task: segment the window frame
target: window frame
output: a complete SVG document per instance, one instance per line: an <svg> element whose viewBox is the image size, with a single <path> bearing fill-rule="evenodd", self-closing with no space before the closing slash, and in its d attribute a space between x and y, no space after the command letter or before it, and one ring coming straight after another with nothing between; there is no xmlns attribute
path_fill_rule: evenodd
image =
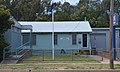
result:
<svg viewBox="0 0 120 72"><path fill-rule="evenodd" d="M72 33L72 45L77 45L77 33Z"/></svg>
<svg viewBox="0 0 120 72"><path fill-rule="evenodd" d="M57 45L58 43L58 34L54 34L54 45Z"/></svg>

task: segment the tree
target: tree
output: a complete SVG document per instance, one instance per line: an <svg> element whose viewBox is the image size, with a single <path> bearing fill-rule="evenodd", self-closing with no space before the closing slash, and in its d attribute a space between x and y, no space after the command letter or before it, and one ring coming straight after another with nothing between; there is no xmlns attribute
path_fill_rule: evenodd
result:
<svg viewBox="0 0 120 72"><path fill-rule="evenodd" d="M51 15L42 15L40 16L39 16L34 20L39 21L51 21Z"/></svg>
<svg viewBox="0 0 120 72"><path fill-rule="evenodd" d="M55 13L55 18L54 16L55 20L56 21L70 21L71 19L70 20L70 15L67 13L62 11L60 12Z"/></svg>
<svg viewBox="0 0 120 72"><path fill-rule="evenodd" d="M0 5L4 4L4 0L0 0Z"/></svg>
<svg viewBox="0 0 120 72"><path fill-rule="evenodd" d="M31 21L35 20L37 16L35 16L41 13L42 10L43 12L42 4L41 0L4 0L4 5L9 9L11 14L13 15L11 16L14 16L17 20L28 21L33 20Z"/></svg>
<svg viewBox="0 0 120 72"><path fill-rule="evenodd" d="M35 20L36 16L37 11L38 13L39 7L39 0L19 0L17 5L15 6L16 10L17 8L20 16L20 19L18 20L26 21L30 21Z"/></svg>
<svg viewBox="0 0 120 72"><path fill-rule="evenodd" d="M84 0L80 0L76 7L76 8L73 14L71 14L71 18L74 20L81 21L85 20L85 16L88 22L89 21L91 25L91 27L108 27L108 25L106 17L102 8L101 9L101 5L102 3L98 0L94 1Z"/></svg>
<svg viewBox="0 0 120 72"><path fill-rule="evenodd" d="M2 49L8 45L4 38L4 35L3 35L5 32L6 31L11 27L12 23L9 19L10 19L10 12L6 9L2 7L4 6L1 7L0 5L0 60L2 60L2 57L1 59L3 52L2 51L4 50Z"/></svg>
<svg viewBox="0 0 120 72"><path fill-rule="evenodd" d="M55 15L55 19L53 20L58 21L71 21L69 20L76 21L81 21L85 20L85 16L88 22L89 21L91 25L91 27L108 27L109 25L109 2L110 4L109 0L102 0L104 1L98 0L79 0L79 3L78 4L73 6L74 5L71 5L67 2L66 2L63 4L60 3L62 2L56 2L54 6L54 10L56 11L54 15ZM9 9L11 13L17 20L30 21L32 20L33 22L34 20L41 21L51 21L51 16L50 12L51 8L51 0L2 0L0 1L1 5L2 3ZM115 5L114 10L115 12L119 12L120 14L120 0L114 0L114 7ZM120 22L120 18L119 16L119 20Z"/></svg>
<svg viewBox="0 0 120 72"><path fill-rule="evenodd" d="M4 8L2 7L0 7L0 35L2 35L7 29L11 27L11 23L9 19L10 17L10 12Z"/></svg>
<svg viewBox="0 0 120 72"><path fill-rule="evenodd" d="M61 9L62 10L56 9L55 17L55 21L68 21L72 20L71 15L72 14L74 13L75 7L71 5L67 2L65 2L62 6L60 2L59 4L60 5L56 7Z"/></svg>

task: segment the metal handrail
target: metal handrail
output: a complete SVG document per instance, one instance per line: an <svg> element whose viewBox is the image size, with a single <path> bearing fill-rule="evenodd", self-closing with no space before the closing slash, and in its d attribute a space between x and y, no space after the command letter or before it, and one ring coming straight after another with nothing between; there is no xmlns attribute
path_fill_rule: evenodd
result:
<svg viewBox="0 0 120 72"><path fill-rule="evenodd" d="M26 43L22 45L15 49L19 49L26 45L30 43L30 41L26 42Z"/></svg>
<svg viewBox="0 0 120 72"><path fill-rule="evenodd" d="M15 51L16 58L17 60L17 57L18 53L22 52L24 50L24 46L30 43L30 41L29 41L24 44L16 48L16 53ZM3 49L3 59L4 61L6 57L5 57L7 52L8 54L11 50L10 47L11 49L11 45L8 46ZM21 49L22 49L22 50L21 51ZM20 50L20 51L19 52L19 50Z"/></svg>
<svg viewBox="0 0 120 72"><path fill-rule="evenodd" d="M27 42L26 43L18 47L18 48L16 48L16 53L15 54L16 54L16 59L18 59L17 56L18 54L24 50L24 46L30 43L30 41ZM21 51L20 49L22 49ZM20 50L20 51L19 51Z"/></svg>
<svg viewBox="0 0 120 72"><path fill-rule="evenodd" d="M5 55L8 51L9 52L8 50L6 53L6 49L10 49L11 47L11 45L8 46L3 49L3 60L5 60Z"/></svg>

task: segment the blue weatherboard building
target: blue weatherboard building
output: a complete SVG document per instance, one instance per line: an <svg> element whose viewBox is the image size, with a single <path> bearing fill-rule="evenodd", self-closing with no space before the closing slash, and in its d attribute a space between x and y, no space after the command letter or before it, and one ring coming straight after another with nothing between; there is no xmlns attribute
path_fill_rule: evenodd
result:
<svg viewBox="0 0 120 72"><path fill-rule="evenodd" d="M92 33L92 30L88 21L65 21L63 22L54 22L54 41L55 49L65 49L63 50L70 49L79 49L77 50L83 49L87 50L91 49L90 37L90 33ZM33 26L32 39L33 48L36 49L52 49L52 30L53 32L52 24L53 26L52 22L18 22L22 25L31 25ZM24 31L22 31L23 37L23 43L27 42L29 40L28 33L30 32Z"/></svg>
<svg viewBox="0 0 120 72"><path fill-rule="evenodd" d="M63 22L54 22L54 33L55 31L54 37L54 41L55 49L75 49L79 50L82 49L87 50L96 49L96 50L98 53L101 49L104 52L109 53L109 28L91 28L89 22L87 21L65 21ZM32 25L33 27L32 39L33 49L52 49L52 22L18 22L22 25ZM120 48L120 28L116 28L116 38L117 58L120 58L120 49L117 48ZM23 36L23 43L27 42L29 38L28 35L29 32L25 31L22 32Z"/></svg>
<svg viewBox="0 0 120 72"><path fill-rule="evenodd" d="M62 50L66 52L71 49L71 50L75 50L75 52L79 50L89 50L96 49L96 50L99 54L99 50L102 50L102 52L107 53L109 53L109 28L91 28L89 22L87 21L64 21L62 22L54 22L54 45L56 50L58 49ZM11 29L10 29L4 34L6 42L7 40L10 45L10 47L9 49L11 54L8 55L8 52L4 52L3 56L5 61L5 59L10 57L10 60L12 55L15 60L17 57L22 51L27 50L28 53L31 52L31 48L34 49L41 51L39 50L46 50L50 52L52 51L50 51L52 48L52 38L53 26L52 22L25 22L21 21L17 22L13 17L12 20L14 21L15 25L11 26ZM116 33L115 31L116 37L115 35L116 41L115 39L116 45L116 56L119 60L120 58L120 49L117 48L120 48L120 28L116 28ZM4 51L8 51L8 47L7 49L6 47ZM32 52L34 53L33 50ZM29 48L29 52L28 50ZM54 51L56 52L58 51ZM47 53L46 51L45 53Z"/></svg>

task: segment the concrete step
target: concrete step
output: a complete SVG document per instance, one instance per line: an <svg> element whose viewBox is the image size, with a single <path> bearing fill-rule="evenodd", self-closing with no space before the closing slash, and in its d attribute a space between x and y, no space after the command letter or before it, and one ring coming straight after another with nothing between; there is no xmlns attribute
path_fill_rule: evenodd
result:
<svg viewBox="0 0 120 72"><path fill-rule="evenodd" d="M4 60L0 63L3 64L15 64L19 61L17 60Z"/></svg>

